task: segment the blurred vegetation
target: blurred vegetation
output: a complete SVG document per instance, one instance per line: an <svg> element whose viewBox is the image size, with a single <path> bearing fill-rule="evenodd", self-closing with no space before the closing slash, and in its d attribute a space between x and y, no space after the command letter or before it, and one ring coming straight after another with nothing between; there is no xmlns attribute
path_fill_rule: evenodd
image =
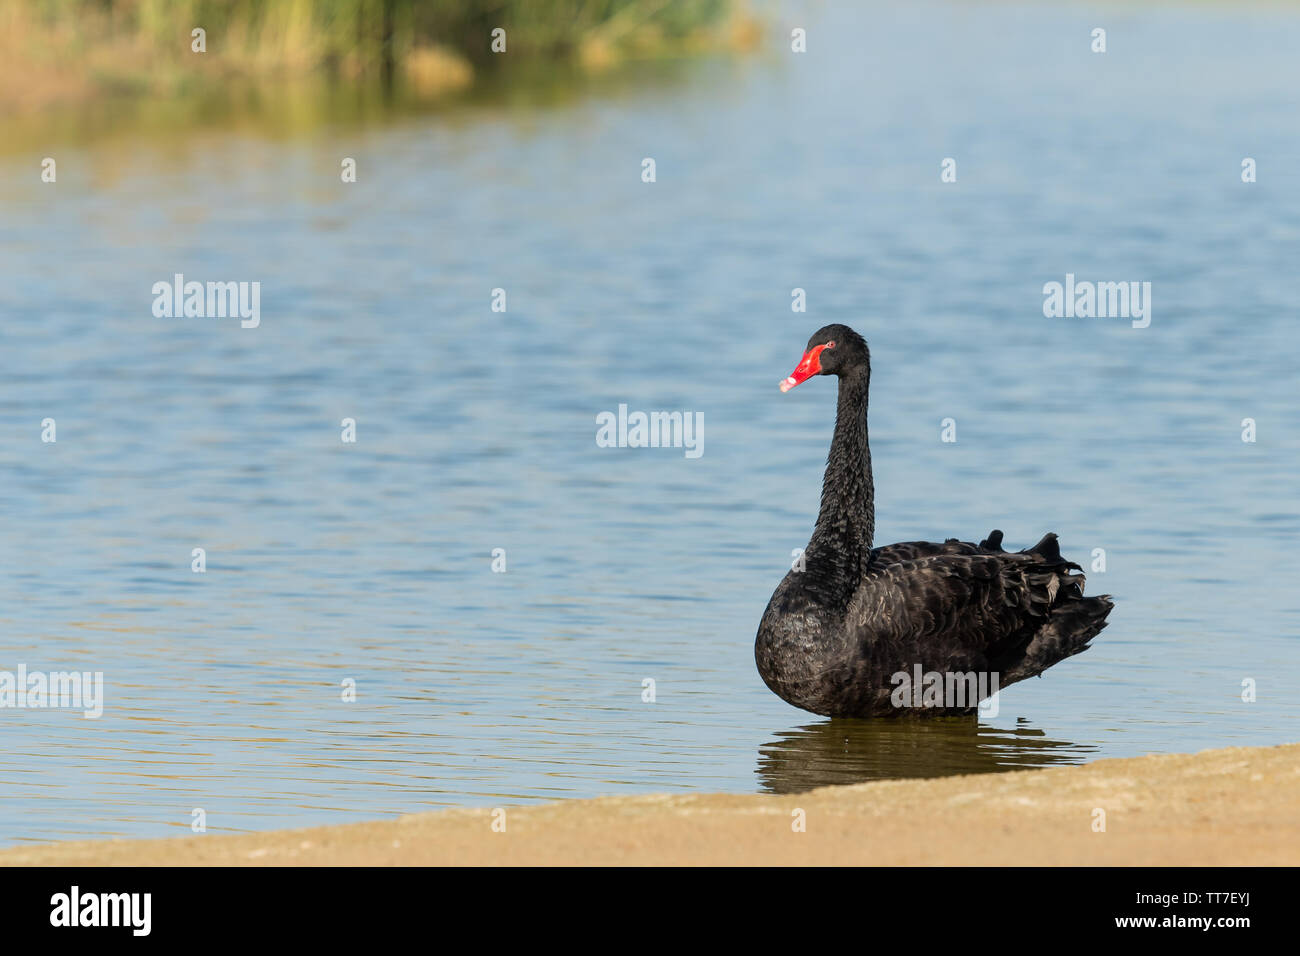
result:
<svg viewBox="0 0 1300 956"><path fill-rule="evenodd" d="M633 60L748 47L756 44L759 31L740 0L303 0L0 0L0 112L24 112L63 103L86 104L105 97L181 97L242 80L264 87L273 81L328 77L429 97L448 96L519 64L555 63L591 72ZM492 30L506 30L506 56L492 52ZM191 51L193 29L205 30L206 52Z"/></svg>

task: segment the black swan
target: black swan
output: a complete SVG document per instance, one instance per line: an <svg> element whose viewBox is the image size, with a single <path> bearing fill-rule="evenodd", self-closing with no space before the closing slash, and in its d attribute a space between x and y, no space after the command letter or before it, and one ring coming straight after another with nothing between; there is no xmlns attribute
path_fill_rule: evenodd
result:
<svg viewBox="0 0 1300 956"><path fill-rule="evenodd" d="M874 494L867 426L870 355L866 341L849 327L835 323L814 333L796 370L780 384L783 393L816 374L839 376L836 423L825 474L819 515L801 567L790 572L776 589L762 618L755 643L757 668L768 687L786 702L817 714L835 717L866 717L917 713L927 716L973 713L977 704L974 676L982 678L980 698L1026 678L1088 648L1090 640L1104 628L1113 603L1109 596L1083 597L1083 569L1061 557L1056 535L1049 532L1034 547L1012 554L1001 549L1002 533L996 530L977 545L952 539L943 543L909 542L874 548ZM934 693L935 680L928 677L925 697L908 682L933 673L948 694Z"/></svg>

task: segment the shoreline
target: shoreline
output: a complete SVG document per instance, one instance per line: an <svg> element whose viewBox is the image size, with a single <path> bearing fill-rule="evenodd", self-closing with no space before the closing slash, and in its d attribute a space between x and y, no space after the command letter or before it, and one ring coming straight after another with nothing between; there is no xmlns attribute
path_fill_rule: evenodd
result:
<svg viewBox="0 0 1300 956"><path fill-rule="evenodd" d="M940 778L881 781L823 788L799 794L674 794L586 799L505 808L505 831L499 833L501 814L491 809L452 809L366 823L226 835L62 842L0 849L0 866L488 865L1300 865L1300 743L1268 747L1238 747L1183 754L1106 759L1083 765ZM799 811L807 829L794 831Z"/></svg>

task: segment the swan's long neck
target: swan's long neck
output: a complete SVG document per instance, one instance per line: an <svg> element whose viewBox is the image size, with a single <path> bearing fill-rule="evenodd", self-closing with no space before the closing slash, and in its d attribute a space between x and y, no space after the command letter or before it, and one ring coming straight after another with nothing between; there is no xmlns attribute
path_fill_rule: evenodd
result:
<svg viewBox="0 0 1300 956"><path fill-rule="evenodd" d="M873 544L874 528L874 491L867 425L869 366L864 365L844 372L840 377L836 424L825 473L820 510L807 553L811 571L815 561L817 574L840 596L850 596L860 583Z"/></svg>

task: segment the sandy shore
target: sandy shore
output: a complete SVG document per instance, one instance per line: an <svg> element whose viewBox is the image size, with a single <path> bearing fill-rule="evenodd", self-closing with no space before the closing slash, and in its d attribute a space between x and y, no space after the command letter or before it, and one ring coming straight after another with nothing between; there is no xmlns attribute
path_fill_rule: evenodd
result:
<svg viewBox="0 0 1300 956"><path fill-rule="evenodd" d="M798 795L662 795L581 800L505 809L505 832L493 832L493 810L453 810L369 823L229 836L211 834L176 839L91 841L30 846L0 851L0 865L221 865L846 864L1193 865L1300 864L1300 744L1268 748L1232 748L1192 754L1106 760L1082 766L926 780L888 781L822 789ZM1105 832L1094 832L1097 809L1105 812ZM797 812L802 811L807 830L795 832Z"/></svg>

